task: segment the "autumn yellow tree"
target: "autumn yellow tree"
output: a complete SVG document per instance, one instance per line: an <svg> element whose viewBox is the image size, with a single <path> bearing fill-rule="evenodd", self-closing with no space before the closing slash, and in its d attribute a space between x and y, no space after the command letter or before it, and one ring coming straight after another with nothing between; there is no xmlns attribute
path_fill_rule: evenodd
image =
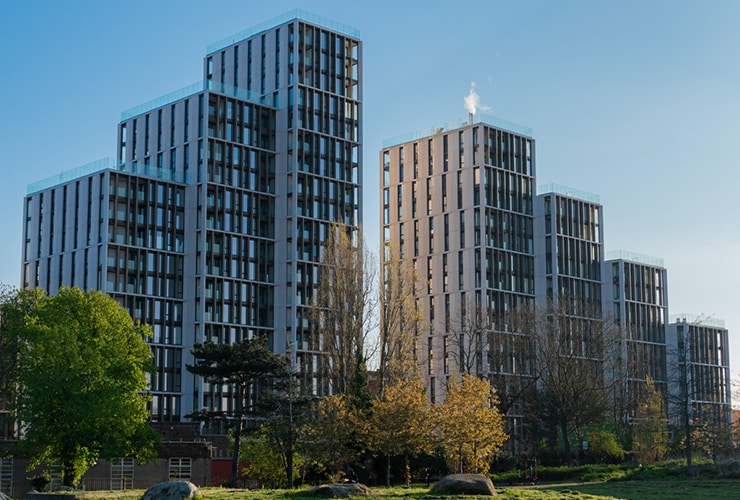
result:
<svg viewBox="0 0 740 500"><path fill-rule="evenodd" d="M366 388L365 367L366 360L372 355L372 336L376 327L377 296L375 292L376 272L373 258L366 245L360 229L334 222L329 228L327 236L322 248L322 259L310 314L311 322L325 356L323 372L328 378L331 385L331 394L350 394L361 399Z"/></svg>
<svg viewBox="0 0 740 500"><path fill-rule="evenodd" d="M431 437L432 425L430 425L432 415L431 408L422 385L417 377L410 380L401 380L397 384L388 386L382 395L376 396L369 419L369 439L372 449L386 456L386 484L390 487L390 461L393 456L404 456L408 467L408 459L421 453L430 451L432 443Z"/></svg>
<svg viewBox="0 0 740 500"><path fill-rule="evenodd" d="M645 388L636 409L632 435L632 446L634 455L640 463L653 463L660 460L665 456L667 445L667 425L665 404L662 394L656 388L652 379L647 377Z"/></svg>
<svg viewBox="0 0 740 500"><path fill-rule="evenodd" d="M417 288L420 281L411 261L402 259L400 252L387 242L383 249L383 259L381 289L381 306L378 381L378 392L382 395L386 386L392 385L399 380L408 380L419 377L420 373L414 354L415 343L419 331L424 330L422 323L422 316L417 306L416 297Z"/></svg>
<svg viewBox="0 0 740 500"><path fill-rule="evenodd" d="M445 401L438 406L438 433L451 469L471 472L484 473L488 471L490 462L508 437L503 428L503 418L496 406L498 401L494 389L488 382L469 375L463 375L459 381L452 381L448 387Z"/></svg>
<svg viewBox="0 0 740 500"><path fill-rule="evenodd" d="M333 396L323 398L314 406L312 418L299 431L299 452L318 469L323 469L331 479L339 479L356 460L364 450L367 426L361 412L349 400L349 395L343 394L338 394Z"/></svg>

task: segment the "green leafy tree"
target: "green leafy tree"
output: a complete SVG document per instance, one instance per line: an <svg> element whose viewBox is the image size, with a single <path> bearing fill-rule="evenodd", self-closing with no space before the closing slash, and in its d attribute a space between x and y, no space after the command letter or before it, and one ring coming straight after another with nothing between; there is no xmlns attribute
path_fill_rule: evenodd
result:
<svg viewBox="0 0 740 500"><path fill-rule="evenodd" d="M491 461L508 437L503 429L503 418L496 407L497 401L494 388L486 381L467 374L462 376L459 382L453 381L449 384L445 401L438 406L438 430L440 439L451 467L461 472L466 471L484 473L488 471Z"/></svg>
<svg viewBox="0 0 740 500"><path fill-rule="evenodd" d="M280 434L273 427L273 422L267 422L244 437L241 449L241 459L246 465L243 472L248 479L259 481L264 486L271 488L283 488L287 486L286 473L286 456L282 451L282 443L276 442L274 437ZM291 474L294 480L298 475L298 471L303 463L302 458L294 453L293 457Z"/></svg>
<svg viewBox="0 0 740 500"><path fill-rule="evenodd" d="M432 412L425 391L418 378L409 380L403 380L394 385L387 386L383 395L376 397L370 413L368 425L369 442L372 448L386 456L386 484L390 487L390 461L393 456L404 455L408 467L408 458L431 450Z"/></svg>
<svg viewBox="0 0 740 500"><path fill-rule="evenodd" d="M190 414L191 418L199 420L226 420L233 425L234 447L232 466L232 486L236 487L238 483L238 463L245 418L251 414L256 416L257 412L256 402L246 399L250 393L265 390L271 384L287 375L288 360L276 354L268 347L263 339L255 338L232 344L217 344L213 343L195 344L191 351L195 360L195 364L186 366L191 373L201 376L210 383L230 385L234 386L235 404L232 411L215 411L206 409ZM255 391L248 391L253 387Z"/></svg>
<svg viewBox="0 0 740 500"><path fill-rule="evenodd" d="M297 430L302 426L310 415L311 403L315 402L315 397L307 394L299 382L295 373L291 372L281 379L277 380L272 390L264 393L259 402L259 406L267 421L261 426L273 447L275 452L281 456L288 488L293 489L296 468L301 466L304 462L301 456L296 453Z"/></svg>
<svg viewBox="0 0 740 500"><path fill-rule="evenodd" d="M19 370L20 354L23 343L20 336L21 330L14 326L26 316L27 308L33 306L30 300L22 303L17 291L3 285L0 291L0 307L2 311L0 318L0 374L0 431L1 429L0 440L8 440L18 438L16 420L12 407L17 394Z"/></svg>
<svg viewBox="0 0 740 500"><path fill-rule="evenodd" d="M47 296L42 290L23 290L11 301L3 306L4 327L22 340L18 351L17 380L18 384L14 407L24 432L23 444L31 455L31 466L62 462L64 485L75 486L85 471L101 458L132 457L143 459L152 458L158 435L148 424L147 397L145 390L148 384L147 372L151 369L152 354L143 337L151 334L149 327L133 322L127 311L111 298L99 292L86 293L76 288L61 288L56 296Z"/></svg>

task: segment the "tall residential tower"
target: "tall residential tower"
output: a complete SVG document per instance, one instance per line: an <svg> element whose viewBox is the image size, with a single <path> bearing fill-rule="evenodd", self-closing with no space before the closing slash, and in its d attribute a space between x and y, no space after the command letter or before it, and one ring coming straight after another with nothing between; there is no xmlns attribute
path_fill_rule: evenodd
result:
<svg viewBox="0 0 740 500"><path fill-rule="evenodd" d="M604 273L607 293L603 296L605 312L613 318L620 330L621 370L625 374L619 387L619 400L623 402L624 418L634 417L638 400L647 378L650 377L662 394L667 395L666 329L668 314L667 273L661 259L625 251L608 252L604 267Z"/></svg>
<svg viewBox="0 0 740 500"><path fill-rule="evenodd" d="M203 64L203 81L122 113L118 131L117 159L95 163L31 186L24 203L23 287L40 287L53 295L61 285L101 290L118 300L134 317L152 326L156 371L152 377L152 420L178 422L188 413L199 408L226 409L233 403L228 388L219 388L197 380L184 369L194 342L231 343L259 335L267 338L276 353L289 352L303 379L315 394L326 394L330 387L323 377L319 342L312 336L306 313L316 281L321 246L331 222L338 221L355 228L361 222L362 132L362 49L358 30L300 11L294 11L209 46Z"/></svg>
<svg viewBox="0 0 740 500"><path fill-rule="evenodd" d="M546 307L548 300L554 307L564 298L577 302L582 316L591 319L601 319L602 281L602 264L604 259L603 236L603 209L598 196L561 185L550 184L539 187L535 203L535 238L538 255L536 266L537 286L537 297L541 307Z"/></svg>
<svg viewBox="0 0 740 500"><path fill-rule="evenodd" d="M459 128L437 129L431 134L385 147L381 152L382 222L384 246L394 246L403 260L411 261L422 286L415 299L425 328L416 332L415 354L432 401L444 400L448 377L469 372L494 381L508 418L508 432L516 437L520 434L521 416L517 407L522 398L507 400L506 395L517 393L524 379L533 375L525 350L513 348L524 333L509 325L508 313L534 304L534 189L535 161L534 140L529 129L495 120L475 123L471 120Z"/></svg>
<svg viewBox="0 0 740 500"><path fill-rule="evenodd" d="M680 314L673 315L667 329L668 361L669 419L675 423L686 423L698 427L707 425L712 429L723 429L732 424L731 385L729 359L729 336L722 320L694 315Z"/></svg>

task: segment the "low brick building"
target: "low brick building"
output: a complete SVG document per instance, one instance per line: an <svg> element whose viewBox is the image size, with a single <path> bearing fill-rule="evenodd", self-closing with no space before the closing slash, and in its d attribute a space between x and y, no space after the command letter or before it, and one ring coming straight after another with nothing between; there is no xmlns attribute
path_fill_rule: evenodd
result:
<svg viewBox="0 0 740 500"><path fill-rule="evenodd" d="M132 458L123 458L111 461L101 460L83 476L80 485L81 489L89 490L144 489L154 484L174 479L188 480L199 486L211 485L212 469L212 460L215 450L213 444L200 436L198 423L175 423L171 424L153 424L154 428L161 434L162 440L157 449L157 458L143 465ZM28 472L29 458L11 457L10 453L14 441L6 441L0 444L0 490L12 498L21 498L32 488L29 478L41 473L44 469ZM61 469L53 468L49 471L52 476L51 490L61 486Z"/></svg>

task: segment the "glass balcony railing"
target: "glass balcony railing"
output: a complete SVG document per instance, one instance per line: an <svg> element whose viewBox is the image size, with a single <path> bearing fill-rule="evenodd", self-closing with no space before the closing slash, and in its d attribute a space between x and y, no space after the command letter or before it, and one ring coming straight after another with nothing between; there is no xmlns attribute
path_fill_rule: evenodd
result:
<svg viewBox="0 0 740 500"><path fill-rule="evenodd" d="M532 129L494 116L482 114L475 114L471 123L470 116L466 119L459 119L455 121L449 122L423 130L410 132L391 138L382 141L382 147L385 148L410 142L460 128L475 123L479 123L527 137L532 138Z"/></svg>
<svg viewBox="0 0 740 500"><path fill-rule="evenodd" d="M226 84L204 80L192 84L159 97L123 111L121 114L121 121L125 121L150 111L173 103L192 96L204 91L209 91L236 98L269 106L274 107L274 99L272 94L267 95L263 95Z"/></svg>
<svg viewBox="0 0 740 500"><path fill-rule="evenodd" d="M268 30L297 19L334 31L353 38L359 39L360 35L360 31L353 27L298 9L294 9L283 14L225 38L208 46L207 49L207 54L211 54Z"/></svg>
<svg viewBox="0 0 740 500"><path fill-rule="evenodd" d="M538 186L537 190L537 194L540 195L548 193L554 193L592 203L600 204L600 198L598 195L566 186L558 184L552 183Z"/></svg>
<svg viewBox="0 0 740 500"><path fill-rule="evenodd" d="M720 328L725 328L725 321L721 319L711 317L710 316L684 313L670 314L670 323L685 323L690 325L705 326Z"/></svg>
<svg viewBox="0 0 740 500"><path fill-rule="evenodd" d="M183 173L174 172L168 169L156 168L150 165L137 163L118 163L114 158L105 158L81 166L70 170L62 171L58 174L36 182L32 183L27 186L27 194L31 194L93 174L106 170L112 170L129 173L150 178L160 179L185 184L187 183Z"/></svg>
<svg viewBox="0 0 740 500"><path fill-rule="evenodd" d="M606 252L605 256L605 260L622 260L634 262L651 266L664 268L664 259L623 250L612 251Z"/></svg>

